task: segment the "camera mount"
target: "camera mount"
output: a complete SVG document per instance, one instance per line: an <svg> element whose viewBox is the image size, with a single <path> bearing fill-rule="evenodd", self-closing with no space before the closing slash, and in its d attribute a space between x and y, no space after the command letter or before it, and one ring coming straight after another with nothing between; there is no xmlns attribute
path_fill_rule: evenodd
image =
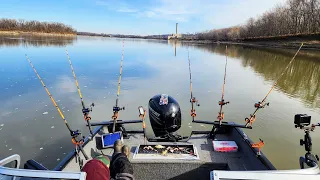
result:
<svg viewBox="0 0 320 180"><path fill-rule="evenodd" d="M309 126L311 122L311 116L309 116L305 114L296 114L295 117L294 124L295 122L295 128L299 128L304 130L305 133L304 138L305 139L300 139L300 145L303 146L304 146L306 153L304 157L300 157L300 168L303 169L304 169L304 164L306 164L310 167L313 167L318 164L319 159L318 155L316 155L312 154L312 140L310 135L311 134L309 133L314 131L316 126L320 126L320 123L316 124L317 125L313 124L310 126Z"/></svg>

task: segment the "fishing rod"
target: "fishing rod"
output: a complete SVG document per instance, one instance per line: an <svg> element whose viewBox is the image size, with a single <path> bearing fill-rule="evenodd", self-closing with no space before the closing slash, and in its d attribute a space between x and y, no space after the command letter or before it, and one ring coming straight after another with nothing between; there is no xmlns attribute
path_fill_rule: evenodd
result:
<svg viewBox="0 0 320 180"><path fill-rule="evenodd" d="M88 109L85 105L82 94L80 89L79 84L77 80L75 72L68 52L66 49L66 55L67 55L71 70L72 70L72 72L75 82L77 89L81 102L82 107L82 111L84 118L84 119L87 123L89 130L90 134L89 138L92 139L93 135L93 134L90 121L91 119L90 115L89 114L90 110L92 113L92 107L94 107L94 103L93 102Z"/></svg>
<svg viewBox="0 0 320 180"><path fill-rule="evenodd" d="M75 150L77 158L76 157L76 162L78 158L79 164L81 170L83 165L83 160L80 159L79 150L79 148L86 160L88 160L89 159L82 147L82 145L84 142L84 136L81 137L81 133L80 130L77 130L73 131L70 127L61 110L57 104L53 97L49 91L47 87L44 83L42 79L38 73L30 60L27 55L25 55L30 65L33 69L36 75L40 81L42 85L46 91L53 104L56 108L61 118L69 131L72 138L72 143L76 146Z"/></svg>
<svg viewBox="0 0 320 180"><path fill-rule="evenodd" d="M198 104L198 99L197 101L196 97L193 96L192 89L192 79L191 64L189 56L189 49L188 52L188 56L189 68L190 88L190 94L191 110L191 114L190 114L192 118L192 121L194 121L194 119L196 116L196 111L194 107L196 104L196 106L200 106L200 104Z"/></svg>
<svg viewBox="0 0 320 180"><path fill-rule="evenodd" d="M271 92L275 87L280 79L284 74L289 67L295 59L297 55L301 49L304 43L302 43L298 50L297 50L295 54L288 64L282 72L269 91L265 97L260 101L254 104L255 110L250 116L249 119L247 116L245 119L246 125L244 126L248 127L249 123L251 128L253 123L256 119L256 114L259 109L264 108L266 107L264 106L269 106L269 103L266 103L266 100L268 96L269 96Z"/></svg>
<svg viewBox="0 0 320 180"><path fill-rule="evenodd" d="M113 108L113 113L114 113L112 117L113 121L114 121L113 124L113 132L115 132L115 129L119 113L120 110L125 110L125 107L120 108L118 105L119 98L120 92L120 87L122 75L122 68L124 56L124 42L123 40L122 53L122 57L120 63L120 70L118 82L118 86L116 102L115 106Z"/></svg>
<svg viewBox="0 0 320 180"><path fill-rule="evenodd" d="M219 120L220 126L222 123L223 118L224 120L224 112L222 112L223 106L230 103L229 101L225 102L224 97L225 86L226 82L227 64L228 51L227 46L226 44L226 61L225 65L224 80L222 88L222 92L221 101L219 101L220 109L220 110L218 114L217 119Z"/></svg>

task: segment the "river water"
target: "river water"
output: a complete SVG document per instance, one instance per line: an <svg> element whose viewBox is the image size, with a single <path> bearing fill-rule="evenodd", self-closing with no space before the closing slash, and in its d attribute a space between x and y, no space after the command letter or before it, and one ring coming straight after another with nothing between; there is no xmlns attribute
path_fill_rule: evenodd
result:
<svg viewBox="0 0 320 180"><path fill-rule="evenodd" d="M92 115L92 123L111 119L112 113L112 107L115 103L122 46L122 39L117 39L94 37L78 37L74 39L30 38L16 38L0 37L0 58L1 62L0 73L0 159L13 154L18 154L22 156L22 163L29 159L35 159L51 169L68 153L73 149L69 133L36 76L25 58L25 53L28 55L62 110L72 129L81 129L85 136L89 134L82 116L80 101L65 52L68 49L86 104L95 103ZM189 49L193 81L193 92L201 104L197 109L197 119L208 120L215 120L220 106L216 103L220 100L224 73L225 55L225 47L221 45L205 45L152 40L124 39L124 53L123 74L119 104L126 107L126 111L121 111L119 118L125 120L138 119L137 107L141 105L147 107L148 100L154 95L160 93L166 93L172 96L181 104L183 122L182 127L179 131L182 135L189 135L191 130L211 130L210 125L191 124L190 107L189 76L187 54ZM278 85L268 98L270 106L259 111L252 130L245 130L252 140L257 142L259 138L264 139L265 145L262 150L278 169L299 168L298 158L305 153L304 148L299 145L299 139L303 138L304 132L295 128L293 123L294 115L300 113L305 113L312 116L312 123L320 122L320 52L301 51L292 65L280 80ZM254 103L262 99L294 55L295 50L272 49L261 49L238 46L229 46L225 100L232 102L224 107L225 120L244 124L244 118L254 111ZM316 129L311 135L313 139L313 152L320 153L320 129ZM148 136L154 136L149 123L147 123ZM141 129L141 125L132 125L128 129Z"/></svg>

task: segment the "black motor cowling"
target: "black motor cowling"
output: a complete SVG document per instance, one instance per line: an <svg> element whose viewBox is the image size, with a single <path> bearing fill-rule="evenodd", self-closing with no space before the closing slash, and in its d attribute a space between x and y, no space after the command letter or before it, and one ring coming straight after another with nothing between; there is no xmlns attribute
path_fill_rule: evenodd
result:
<svg viewBox="0 0 320 180"><path fill-rule="evenodd" d="M174 132L178 130L181 126L181 112L180 107L177 101L173 98L172 97L165 94L158 94L160 95L156 95L149 100L149 117L152 128L156 137L160 137L165 136Z"/></svg>

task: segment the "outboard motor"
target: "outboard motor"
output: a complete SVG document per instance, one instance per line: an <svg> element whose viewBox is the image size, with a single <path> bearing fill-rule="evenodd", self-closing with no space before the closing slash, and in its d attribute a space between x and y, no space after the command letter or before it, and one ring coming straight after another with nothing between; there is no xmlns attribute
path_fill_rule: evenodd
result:
<svg viewBox="0 0 320 180"><path fill-rule="evenodd" d="M174 134L181 126L181 112L180 107L177 101L173 98L172 97L165 94L157 95L156 95L149 100L149 117L152 128L155 135L158 139L158 140L167 141L177 141L181 139L182 139L180 135Z"/></svg>

